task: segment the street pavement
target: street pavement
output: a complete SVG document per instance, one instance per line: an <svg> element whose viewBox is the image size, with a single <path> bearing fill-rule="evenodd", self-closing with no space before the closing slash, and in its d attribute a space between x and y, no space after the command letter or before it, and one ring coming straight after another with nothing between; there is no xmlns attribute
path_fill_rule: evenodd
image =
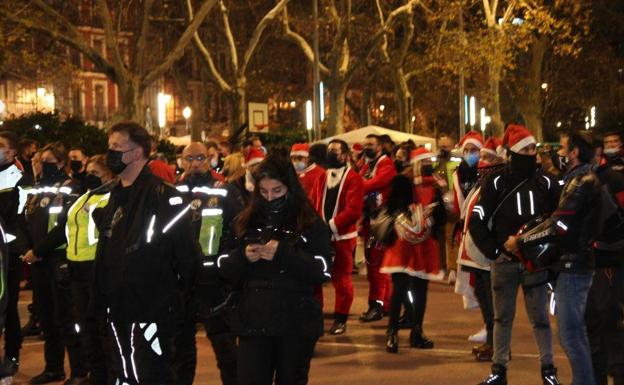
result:
<svg viewBox="0 0 624 385"><path fill-rule="evenodd" d="M489 374L490 363L478 363L470 352L473 344L467 341L467 337L482 328L481 317L478 311L463 310L461 297L453 293L452 287L444 284L434 283L430 285L424 329L427 336L435 342L434 350L419 350L410 348L408 342L409 330L401 330L399 335L400 347L398 354L386 354L384 344L387 319L368 324L362 324L356 319L367 307L368 284L364 276L353 276L356 296L349 321L347 333L341 336L323 336L317 345L311 368L309 385L476 385ZM512 360L509 365L508 378L510 385L541 385L537 350L527 318L522 295L520 291L512 342ZM197 335L198 349L198 366L195 384L204 385L216 385L220 384L214 356L209 341L201 330ZM43 342L35 338L27 338L24 343L20 371L14 379L15 384L27 383L29 378L43 370ZM552 319L556 363L559 370L559 377L563 384L569 384L571 380L569 364L558 343L555 319ZM326 320L326 331L333 321L329 315L333 310L333 289L330 283L324 287ZM24 324L27 313L25 307L30 301L30 291L23 291L20 300L20 313Z"/></svg>

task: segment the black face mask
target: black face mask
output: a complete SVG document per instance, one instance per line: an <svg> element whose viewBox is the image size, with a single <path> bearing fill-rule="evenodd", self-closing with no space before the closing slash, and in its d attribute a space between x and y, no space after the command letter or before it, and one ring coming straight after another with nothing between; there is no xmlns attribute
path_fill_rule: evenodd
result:
<svg viewBox="0 0 624 385"><path fill-rule="evenodd" d="M434 171L433 165L428 164L430 165L425 165L421 166L421 174L422 176L426 176L428 177L433 175Z"/></svg>
<svg viewBox="0 0 624 385"><path fill-rule="evenodd" d="M127 166L128 165L123 162L122 158L125 152L123 151L119 151L108 149L106 155L106 163L109 168L113 173L118 174L124 171Z"/></svg>
<svg viewBox="0 0 624 385"><path fill-rule="evenodd" d="M405 169L405 165L404 165L403 161L402 161L398 159L394 161L394 165L397 172L400 173Z"/></svg>
<svg viewBox="0 0 624 385"><path fill-rule="evenodd" d="M100 178L95 175L91 174L87 174L84 181L85 185L85 187L89 190L93 190L101 186L102 182L101 178Z"/></svg>
<svg viewBox="0 0 624 385"><path fill-rule="evenodd" d="M188 174L184 179L184 183L185 183L192 187L209 184L212 181L212 177L209 171L208 173L204 174L198 173Z"/></svg>
<svg viewBox="0 0 624 385"><path fill-rule="evenodd" d="M366 148L364 151L365 156L370 159L375 159L376 157L376 152L371 148Z"/></svg>
<svg viewBox="0 0 624 385"><path fill-rule="evenodd" d="M263 198L263 202L266 207L271 213L276 214L283 212L286 209L287 205L287 194L286 194L282 196L282 197L274 199L271 201L267 201L267 200Z"/></svg>
<svg viewBox="0 0 624 385"><path fill-rule="evenodd" d="M75 160L71 160L70 163L70 167L72 171L72 173L76 174L80 173L81 168L82 170L83 165L82 161Z"/></svg>
<svg viewBox="0 0 624 385"><path fill-rule="evenodd" d="M328 152L327 155L327 164L328 168L340 168L344 167L345 164L338 159L338 155L334 152Z"/></svg>
<svg viewBox="0 0 624 385"><path fill-rule="evenodd" d="M53 162L42 162L42 173L41 177L42 181L51 181L55 179L60 173L60 171L57 166L57 163Z"/></svg>
<svg viewBox="0 0 624 385"><path fill-rule="evenodd" d="M537 168L536 159L536 155L524 155L513 152L511 152L510 166L511 168L512 174L522 178L527 178L534 174Z"/></svg>

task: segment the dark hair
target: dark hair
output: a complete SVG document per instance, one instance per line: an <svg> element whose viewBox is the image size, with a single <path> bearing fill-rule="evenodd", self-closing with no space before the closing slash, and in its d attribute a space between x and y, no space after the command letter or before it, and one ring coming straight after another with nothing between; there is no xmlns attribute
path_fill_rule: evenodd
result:
<svg viewBox="0 0 624 385"><path fill-rule="evenodd" d="M336 143L340 145L342 155L343 154L349 154L349 148L348 144L344 141L340 139L334 139L329 142L329 145Z"/></svg>
<svg viewBox="0 0 624 385"><path fill-rule="evenodd" d="M392 179L391 188L386 205L388 213L392 215L396 215L407 210L409 208L410 204L414 202L413 183L409 178L403 175L397 175Z"/></svg>
<svg viewBox="0 0 624 385"><path fill-rule="evenodd" d="M326 167L327 153L327 145L324 143L315 143L310 146L309 151L309 163L316 163L322 167Z"/></svg>
<svg viewBox="0 0 624 385"><path fill-rule="evenodd" d="M375 134L368 134L366 137L366 139L373 138L379 143L380 141L380 136Z"/></svg>
<svg viewBox="0 0 624 385"><path fill-rule="evenodd" d="M24 150L33 145L35 145L38 147L39 147L39 143L37 141L30 139L24 139L20 141L18 147L18 152L21 154Z"/></svg>
<svg viewBox="0 0 624 385"><path fill-rule="evenodd" d="M17 150L18 150L18 145L19 145L17 136L14 132L8 131L4 130L6 131L0 131L0 137L4 138L8 143L10 149Z"/></svg>
<svg viewBox="0 0 624 385"><path fill-rule="evenodd" d="M251 139L246 139L242 142L241 146L242 148L246 147L254 145L253 144L253 143Z"/></svg>
<svg viewBox="0 0 624 385"><path fill-rule="evenodd" d="M86 157L88 157L88 155L85 148L84 147L76 146L77 147L73 147L70 149L70 153L72 151L79 151Z"/></svg>
<svg viewBox="0 0 624 385"><path fill-rule="evenodd" d="M234 225L235 232L238 238L243 237L249 228L257 227L258 221L264 218L261 204L264 199L260 194L258 186L260 181L267 178L277 180L284 184L287 188L287 220L285 224L287 230L293 231L297 234L303 233L304 229L313 223L318 217L301 185L298 177L289 158L289 150L283 147L279 147L273 149L259 165L252 175L255 181L256 187L252 195L250 204L239 214Z"/></svg>
<svg viewBox="0 0 624 385"><path fill-rule="evenodd" d="M209 141L205 143L206 149L214 148L214 149L218 150L218 146L216 142L214 141Z"/></svg>
<svg viewBox="0 0 624 385"><path fill-rule="evenodd" d="M585 163L589 163L593 159L594 155L591 136L588 132L578 130L572 131L567 133L568 141L568 151L571 151L575 149L579 149L579 158L580 162Z"/></svg>
<svg viewBox="0 0 624 385"><path fill-rule="evenodd" d="M56 141L48 144L41 149L40 153L42 154L47 151L50 151L58 161L63 163L64 167L68 167L68 153L64 144L60 141Z"/></svg>
<svg viewBox="0 0 624 385"><path fill-rule="evenodd" d="M378 138L381 144L390 144L394 146L395 144L394 142L389 135L385 134L381 135Z"/></svg>
<svg viewBox="0 0 624 385"><path fill-rule="evenodd" d="M620 141L623 142L624 142L624 131L618 130L612 130L608 131L603 134L603 138L605 138L609 136L618 136Z"/></svg>
<svg viewBox="0 0 624 385"><path fill-rule="evenodd" d="M136 144L143 149L143 157L147 159L151 152L151 144L152 138L149 134L146 129L137 123L132 121L125 121L114 124L110 129L110 134L117 132L119 132L127 134L132 142Z"/></svg>
<svg viewBox="0 0 624 385"><path fill-rule="evenodd" d="M220 141L219 144L219 146L222 146L228 148L229 151L232 151L233 148L232 143L231 143L228 141Z"/></svg>

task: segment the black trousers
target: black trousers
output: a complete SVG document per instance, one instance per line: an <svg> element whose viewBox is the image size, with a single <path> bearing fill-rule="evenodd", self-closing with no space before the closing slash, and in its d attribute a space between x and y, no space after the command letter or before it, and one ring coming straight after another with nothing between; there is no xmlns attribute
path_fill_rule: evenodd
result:
<svg viewBox="0 0 624 385"><path fill-rule="evenodd" d="M475 296L477 299L487 331L487 343L493 346L494 312L491 284L491 276L489 271L477 269L471 269L470 271L474 276L474 288Z"/></svg>
<svg viewBox="0 0 624 385"><path fill-rule="evenodd" d="M596 270L594 276L587 301L586 316L587 331L591 349L594 374L597 385L607 385L609 373L613 376L615 385L624 385L624 265L613 268Z"/></svg>
<svg viewBox="0 0 624 385"><path fill-rule="evenodd" d="M105 320L102 319L98 320L89 315L89 305L93 272L93 262L70 262L70 287L73 305L71 315L71 321L74 325L78 325L78 336L85 355L85 360L89 373L90 385L105 385L109 383L109 370L110 364L106 359L105 351L107 335Z"/></svg>
<svg viewBox="0 0 624 385"><path fill-rule="evenodd" d="M88 373L86 355L79 334L79 330L72 318L73 300L68 276L63 278L59 276L56 265L61 259L54 257L32 265L33 295L37 295L36 312L40 318L45 340L44 347L45 371L64 372L64 355L66 347L69 358L72 377L86 377Z"/></svg>
<svg viewBox="0 0 624 385"><path fill-rule="evenodd" d="M8 298L7 302L5 328L5 357L7 357L19 360L19 357L23 339L21 332L20 320L18 311L19 287L23 271L23 263L17 256L11 255L7 275L7 294Z"/></svg>
<svg viewBox="0 0 624 385"><path fill-rule="evenodd" d="M405 305L407 319L411 321L413 327L422 328L426 306L427 299L428 285L429 281L421 278L411 276L405 273L392 273L393 290L389 318L389 328L397 328L400 316L401 305Z"/></svg>
<svg viewBox="0 0 624 385"><path fill-rule="evenodd" d="M174 371L174 344L176 323L172 321L167 321L147 323L139 323L117 322L113 320L109 324L113 348L111 352L113 380L122 384L139 385L178 385L177 377Z"/></svg>
<svg viewBox="0 0 624 385"><path fill-rule="evenodd" d="M314 336L293 335L280 337L254 336L239 336L238 353L238 385L270 385L274 383L278 385L307 385L311 358L318 337Z"/></svg>

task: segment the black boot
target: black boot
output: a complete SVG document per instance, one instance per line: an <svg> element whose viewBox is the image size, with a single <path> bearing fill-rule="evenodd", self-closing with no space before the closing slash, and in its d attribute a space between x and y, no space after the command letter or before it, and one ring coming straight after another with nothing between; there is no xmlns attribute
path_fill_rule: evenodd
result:
<svg viewBox="0 0 624 385"><path fill-rule="evenodd" d="M36 316L35 315L31 313L31 315L28 321L21 330L21 334L25 337L38 336L42 333L42 330Z"/></svg>
<svg viewBox="0 0 624 385"><path fill-rule="evenodd" d="M347 328L346 322L342 322L338 320L334 320L333 324L332 325L329 330L329 334L334 335L338 335L343 334L346 332Z"/></svg>
<svg viewBox="0 0 624 385"><path fill-rule="evenodd" d="M398 330L395 328L389 328L386 333L386 351L389 353L398 353Z"/></svg>
<svg viewBox="0 0 624 385"><path fill-rule="evenodd" d="M412 326L412 322L408 316L407 312L404 312L402 316L399 319L398 324L398 328L401 329L410 329Z"/></svg>
<svg viewBox="0 0 624 385"><path fill-rule="evenodd" d="M507 385L506 373L506 369L504 366L497 364L492 364L492 373L482 382L477 385Z"/></svg>
<svg viewBox="0 0 624 385"><path fill-rule="evenodd" d="M422 327L418 326L412 328L410 335L410 346L415 348L424 349L431 349L434 347L434 343L425 336L422 331Z"/></svg>
<svg viewBox="0 0 624 385"><path fill-rule="evenodd" d="M369 303L369 307L367 311L362 314L359 318L361 322L369 322L381 320L383 317L383 311L382 306L378 303L373 301Z"/></svg>
<svg viewBox="0 0 624 385"><path fill-rule="evenodd" d="M557 370L553 365L549 365L541 368L541 373L543 384L544 385L560 385L560 383L557 377Z"/></svg>

